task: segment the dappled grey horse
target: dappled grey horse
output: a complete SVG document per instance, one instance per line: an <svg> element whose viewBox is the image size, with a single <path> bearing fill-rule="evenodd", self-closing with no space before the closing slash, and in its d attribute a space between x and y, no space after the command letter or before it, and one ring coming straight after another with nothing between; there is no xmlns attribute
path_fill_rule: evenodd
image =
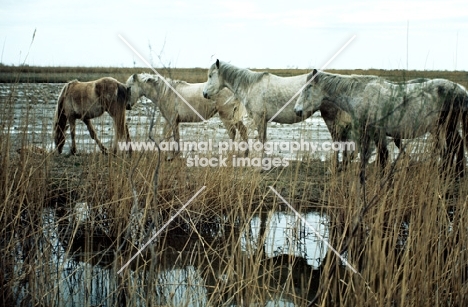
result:
<svg viewBox="0 0 468 307"><path fill-rule="evenodd" d="M449 165L450 159L456 156L457 161L456 165L458 173L462 174L465 166L462 140L457 129L461 119L463 126L464 137L466 140L468 124L467 119L468 93L463 86L445 79L439 79L397 83L382 80L368 83L363 90L356 90L362 76L353 75L349 76L328 73L315 70L307 78L308 84L301 92L294 109L298 116L304 113L314 112L320 109L322 102L325 98L333 100L339 107L349 113L352 118L353 125L359 135L358 139L361 149L362 156L361 181L364 181L364 169L369 157L369 147L370 139L374 139L378 148L386 148L387 140L387 135L400 139L409 139L419 137L428 132L435 137L438 147L444 146L443 157L445 166ZM383 167L388 157L388 153L380 156L380 162Z"/></svg>

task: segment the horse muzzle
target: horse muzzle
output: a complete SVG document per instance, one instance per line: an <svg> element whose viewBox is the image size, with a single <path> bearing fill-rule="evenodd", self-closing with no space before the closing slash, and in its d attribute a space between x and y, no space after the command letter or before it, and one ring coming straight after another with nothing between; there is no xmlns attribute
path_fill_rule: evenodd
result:
<svg viewBox="0 0 468 307"><path fill-rule="evenodd" d="M207 99L209 99L209 95L205 92L203 92L203 97Z"/></svg>
<svg viewBox="0 0 468 307"><path fill-rule="evenodd" d="M303 113L303 110L301 109L294 109L294 111L298 117L302 117Z"/></svg>

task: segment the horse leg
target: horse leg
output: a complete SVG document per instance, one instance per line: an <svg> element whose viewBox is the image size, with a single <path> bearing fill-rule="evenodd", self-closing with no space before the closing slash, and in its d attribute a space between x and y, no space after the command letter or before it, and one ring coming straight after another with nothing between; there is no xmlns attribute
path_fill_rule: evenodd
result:
<svg viewBox="0 0 468 307"><path fill-rule="evenodd" d="M130 135L129 133L129 129L127 124L125 124L125 130L126 140L129 144L131 141ZM132 152L132 148L130 145L129 150L129 151L130 156Z"/></svg>
<svg viewBox="0 0 468 307"><path fill-rule="evenodd" d="M348 143L351 126L352 125L347 125L343 127L336 127L337 131L335 132L338 134L337 141L341 142L343 146L347 141ZM351 163L354 157L353 151L349 152L348 149L349 148L345 148L341 150L342 152L342 165L341 169L346 169ZM338 154L336 157L338 164Z"/></svg>
<svg viewBox="0 0 468 307"><path fill-rule="evenodd" d="M235 125L240 134L242 140L246 141L246 142L248 141L248 137L247 128L242 121L238 121Z"/></svg>
<svg viewBox="0 0 468 307"><path fill-rule="evenodd" d="M465 152L465 148L467 148L468 150L468 112L464 111L463 110L461 116L462 132L461 143L458 148L459 152L458 152L460 168L462 169L462 175L464 176L466 164Z"/></svg>
<svg viewBox="0 0 468 307"><path fill-rule="evenodd" d="M70 128L70 132L72 143L70 150L70 154L73 155L77 154L76 153L76 142L75 137L76 131L76 118L72 116L69 119Z"/></svg>
<svg viewBox="0 0 468 307"><path fill-rule="evenodd" d="M332 138L332 141L335 142L341 141L343 137L342 131L338 132L338 127L335 121L329 120L322 115L322 117L326 124ZM336 150L333 154L332 169L333 172L335 170L339 172L343 169L341 168L345 168L345 164L346 154L347 153L343 152L342 163L343 167L339 167L339 158L338 153Z"/></svg>
<svg viewBox="0 0 468 307"><path fill-rule="evenodd" d="M446 134L446 147L444 157L444 168L451 167L451 161L452 163L455 157L455 169L456 173L462 177L464 176L465 162L464 151L463 140L460 136L459 132L457 130L457 124L450 124L450 125Z"/></svg>
<svg viewBox="0 0 468 307"><path fill-rule="evenodd" d="M174 152L168 155L166 159L168 161L172 161L176 156L180 154L180 141L179 126L179 122L177 118L176 118L170 126L172 129L172 135L177 145L177 150Z"/></svg>
<svg viewBox="0 0 468 307"><path fill-rule="evenodd" d="M460 135L458 131L454 131L454 144L456 147L457 153L456 168L457 174L461 175L460 176L460 177L464 177L466 161L465 162L464 148L463 139Z"/></svg>
<svg viewBox="0 0 468 307"><path fill-rule="evenodd" d="M236 133L236 128L234 124L233 124L231 120L221 118L221 120L226 129L230 139L234 141L235 141Z"/></svg>
<svg viewBox="0 0 468 307"><path fill-rule="evenodd" d="M267 124L266 120L263 118L259 118L257 123L259 140L263 145L266 141L266 138Z"/></svg>
<svg viewBox="0 0 468 307"><path fill-rule="evenodd" d="M176 114L165 120L167 123L166 124L164 128L164 137L167 139L171 137L175 139L173 140L179 144L180 137L179 132L179 118L177 114ZM172 135L168 132L172 132Z"/></svg>
<svg viewBox="0 0 468 307"><path fill-rule="evenodd" d="M55 134L55 140L57 148L58 153L61 154L64 146L65 144L65 134L67 129L67 125L68 119L65 115L65 120L59 124L55 124L58 125L55 129L56 129Z"/></svg>
<svg viewBox="0 0 468 307"><path fill-rule="evenodd" d="M58 115L58 118L55 123L54 132L54 140L57 148L57 152L61 155L63 148L65 144L65 135L67 128L68 117L67 117L63 111Z"/></svg>
<svg viewBox="0 0 468 307"><path fill-rule="evenodd" d="M458 113L452 110L447 113L443 113L439 119L439 125L437 130L439 138L442 133L445 137L445 145L442 150L442 169L450 171L453 166L454 159L456 160L455 165L455 170L458 175L463 176L465 166L464 147L463 140L460 136L458 129L459 119ZM465 116L462 112L462 125ZM441 146L440 142L437 143L438 147L442 147Z"/></svg>
<svg viewBox="0 0 468 307"><path fill-rule="evenodd" d="M462 121L462 126L463 140L465 148L468 150L468 113L467 111L463 111L462 114L462 118L461 123Z"/></svg>
<svg viewBox="0 0 468 307"><path fill-rule="evenodd" d="M393 138L393 141L396 146L400 151L401 153L402 145L402 139L400 138Z"/></svg>
<svg viewBox="0 0 468 307"><path fill-rule="evenodd" d="M117 141L115 145L114 143L114 148L113 150L114 154L117 154L118 144L118 142L124 141L129 145L131 141L128 126L124 119L123 123L119 122L118 123L116 122L114 127L114 131L116 131L116 139ZM130 157L132 153L132 148L130 144L128 147L128 153Z"/></svg>
<svg viewBox="0 0 468 307"><path fill-rule="evenodd" d="M180 147L180 135L179 124L179 120L177 117L175 123L173 127L174 138L177 143ZM181 150L178 150L178 154L180 151Z"/></svg>
<svg viewBox="0 0 468 307"><path fill-rule="evenodd" d="M131 142L128 125L125 123L123 131L121 132L120 137L121 138L125 137L124 141L128 144L132 143ZM129 145L128 148L128 154L131 158L132 152L133 150L131 145ZM115 145L114 150L114 154L118 153L117 152L117 145ZM118 139L119 141L119 138Z"/></svg>
<svg viewBox="0 0 468 307"><path fill-rule="evenodd" d="M360 152L361 156L360 171L360 182L363 187L365 183L366 171L366 169L367 163L369 159L370 153L370 136L366 130L366 127L363 127L360 134Z"/></svg>
<svg viewBox="0 0 468 307"><path fill-rule="evenodd" d="M235 123L235 125L240 134L242 140L248 143L248 135L246 126L244 125L242 121L239 121ZM244 154L245 157L247 157L249 153L249 149L248 147Z"/></svg>
<svg viewBox="0 0 468 307"><path fill-rule="evenodd" d="M86 125L89 132L90 136L98 145L103 154L107 154L107 148L102 144L97 135L93 125L92 124L90 119L88 118L84 118L83 121Z"/></svg>
<svg viewBox="0 0 468 307"><path fill-rule="evenodd" d="M166 140L170 139L173 135L172 136L173 131L172 126L167 120L163 128L163 136L164 140Z"/></svg>
<svg viewBox="0 0 468 307"><path fill-rule="evenodd" d="M114 148L113 150L115 155L117 152L117 143L120 141L124 141L128 143L131 141L129 133L128 126L126 122L125 113L125 108L124 110L122 106L120 112L115 112L118 114L113 115L112 113L111 115L114 119L114 130L116 135L115 138L118 141L114 143ZM130 146L129 145L128 152L131 157L132 150L132 147Z"/></svg>
<svg viewBox="0 0 468 307"><path fill-rule="evenodd" d="M221 118L222 121L226 129L229 136L232 141L235 141L236 133L238 129L240 134L240 135L243 141L248 142L247 130L243 123L240 121L233 123L233 120L225 119ZM244 157L247 157L249 153L248 147L244 153Z"/></svg>
<svg viewBox="0 0 468 307"><path fill-rule="evenodd" d="M378 133L375 140L375 145L376 145L379 158L379 161L381 169L385 168L387 164L389 156L387 145L388 144L386 138L385 134L379 133Z"/></svg>

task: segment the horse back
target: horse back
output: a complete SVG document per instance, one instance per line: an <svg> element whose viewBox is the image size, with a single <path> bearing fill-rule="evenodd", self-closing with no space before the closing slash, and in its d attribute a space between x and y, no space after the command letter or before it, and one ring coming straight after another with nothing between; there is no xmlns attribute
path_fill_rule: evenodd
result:
<svg viewBox="0 0 468 307"><path fill-rule="evenodd" d="M117 80L109 77L105 77L94 81L85 82L81 82L74 80L68 83L66 87L65 100L66 98L66 108L77 116L83 116L91 118L102 115L103 111L108 111L113 108L115 103L122 105L125 105L127 96L127 89L125 85L121 85Z"/></svg>
<svg viewBox="0 0 468 307"><path fill-rule="evenodd" d="M129 107L127 102L130 96L130 88L113 78L109 77L105 77L95 81L94 86L94 92L95 96L100 100L102 105L109 107L115 103L121 106Z"/></svg>
<svg viewBox="0 0 468 307"><path fill-rule="evenodd" d="M109 77L107 77L96 80L94 84L94 93L102 102L107 103L108 103L117 98L118 92L118 81L114 79Z"/></svg>
<svg viewBox="0 0 468 307"><path fill-rule="evenodd" d="M82 104L94 99L95 95L93 89L92 83L90 82L80 82L75 80L70 82L69 82L67 86L65 96L69 99L70 99L75 103Z"/></svg>

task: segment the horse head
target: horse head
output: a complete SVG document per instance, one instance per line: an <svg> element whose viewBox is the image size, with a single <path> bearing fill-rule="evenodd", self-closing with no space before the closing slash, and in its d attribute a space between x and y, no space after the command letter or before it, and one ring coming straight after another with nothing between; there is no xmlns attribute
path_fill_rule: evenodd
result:
<svg viewBox="0 0 468 307"><path fill-rule="evenodd" d="M220 62L218 58L215 63L211 66L208 72L208 79L204 86L203 93L204 98L211 99L209 98L215 95L224 87L222 79L219 73L220 66Z"/></svg>
<svg viewBox="0 0 468 307"><path fill-rule="evenodd" d="M126 102L127 100L126 106L126 110L131 110L132 108L131 91L131 86L126 86L126 98L127 96Z"/></svg>
<svg viewBox="0 0 468 307"><path fill-rule="evenodd" d="M303 86L295 105L294 110L297 116L301 116L305 113L310 111L315 112L319 109L322 101L325 97L322 92L319 85L319 73L315 68L307 77L307 83Z"/></svg>
<svg viewBox="0 0 468 307"><path fill-rule="evenodd" d="M132 108L134 104L136 104L139 98L145 95L144 90L142 87L142 83L144 82L141 77L140 74L133 74L126 80L127 90L129 93L128 97L129 97L127 108L127 109Z"/></svg>

